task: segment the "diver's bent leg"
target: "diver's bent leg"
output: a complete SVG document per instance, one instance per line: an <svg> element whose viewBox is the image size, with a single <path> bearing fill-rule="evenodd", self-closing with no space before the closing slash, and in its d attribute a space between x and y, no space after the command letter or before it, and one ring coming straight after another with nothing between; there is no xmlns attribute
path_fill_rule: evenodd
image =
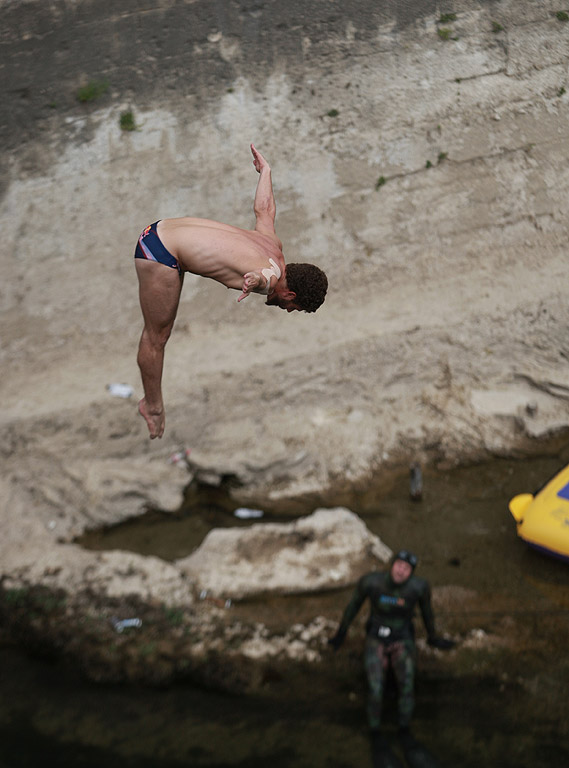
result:
<svg viewBox="0 0 569 768"><path fill-rule="evenodd" d="M174 325L183 281L177 271L155 262L136 259L135 264L139 281L139 297L144 320L144 327L139 345L137 361L140 369L144 393L144 397L139 404L139 411L147 423L151 438L161 437L164 431L165 419L161 385L164 357L164 349Z"/></svg>
<svg viewBox="0 0 569 768"><path fill-rule="evenodd" d="M147 422L151 438L161 437L164 431L165 417L161 386L165 342L153 341L145 326L140 340L137 360L141 375L144 393L144 397L140 400L138 408L140 413Z"/></svg>

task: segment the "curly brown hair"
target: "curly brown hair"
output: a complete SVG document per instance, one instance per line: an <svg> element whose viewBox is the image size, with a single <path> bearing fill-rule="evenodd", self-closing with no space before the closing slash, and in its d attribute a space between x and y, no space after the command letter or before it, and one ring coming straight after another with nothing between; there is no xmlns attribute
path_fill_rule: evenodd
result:
<svg viewBox="0 0 569 768"><path fill-rule="evenodd" d="M292 263L286 265L286 280L288 288L296 294L296 301L302 310L309 312L315 312L321 305L324 301L328 286L328 281L325 273L318 267L312 264L304 263Z"/></svg>

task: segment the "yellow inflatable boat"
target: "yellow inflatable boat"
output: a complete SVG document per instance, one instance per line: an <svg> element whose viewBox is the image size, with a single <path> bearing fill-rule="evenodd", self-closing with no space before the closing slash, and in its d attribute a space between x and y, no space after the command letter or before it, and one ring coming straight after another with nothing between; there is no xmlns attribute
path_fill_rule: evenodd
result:
<svg viewBox="0 0 569 768"><path fill-rule="evenodd" d="M509 501L509 509L517 524L517 534L532 547L547 554L569 562L569 464L542 487L535 495L527 493L517 495Z"/></svg>

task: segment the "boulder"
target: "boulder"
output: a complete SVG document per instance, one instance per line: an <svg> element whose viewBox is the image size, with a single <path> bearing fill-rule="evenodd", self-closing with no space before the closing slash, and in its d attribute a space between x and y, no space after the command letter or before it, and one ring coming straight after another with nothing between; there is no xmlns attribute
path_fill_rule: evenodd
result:
<svg viewBox="0 0 569 768"><path fill-rule="evenodd" d="M313 514L288 524L256 523L247 528L214 529L208 534L199 548L189 556L179 560L175 563L200 589L219 597L239 599L265 593L291 594L344 587L353 584L366 569L388 561L393 553L380 539L369 531L361 519L347 508L317 509Z"/></svg>

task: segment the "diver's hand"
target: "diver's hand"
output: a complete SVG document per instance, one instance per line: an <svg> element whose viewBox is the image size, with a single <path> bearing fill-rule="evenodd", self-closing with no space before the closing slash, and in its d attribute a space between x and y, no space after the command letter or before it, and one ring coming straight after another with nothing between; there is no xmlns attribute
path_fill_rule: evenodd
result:
<svg viewBox="0 0 569 768"><path fill-rule="evenodd" d="M455 647L456 642L450 639L438 636L433 636L428 638L428 644L432 647L436 648L440 650L449 650Z"/></svg>
<svg viewBox="0 0 569 768"><path fill-rule="evenodd" d="M345 631L339 629L333 637L328 639L328 643L336 652L340 648L344 641L346 635Z"/></svg>
<svg viewBox="0 0 569 768"><path fill-rule="evenodd" d="M239 302L246 298L249 294L260 286L263 279L259 273L255 272L248 272L243 277L242 294L238 297L237 301Z"/></svg>
<svg viewBox="0 0 569 768"><path fill-rule="evenodd" d="M261 153L257 150L252 143L250 146L253 157L253 163L258 173L260 173L264 170L269 170L270 172L270 167L268 163Z"/></svg>

